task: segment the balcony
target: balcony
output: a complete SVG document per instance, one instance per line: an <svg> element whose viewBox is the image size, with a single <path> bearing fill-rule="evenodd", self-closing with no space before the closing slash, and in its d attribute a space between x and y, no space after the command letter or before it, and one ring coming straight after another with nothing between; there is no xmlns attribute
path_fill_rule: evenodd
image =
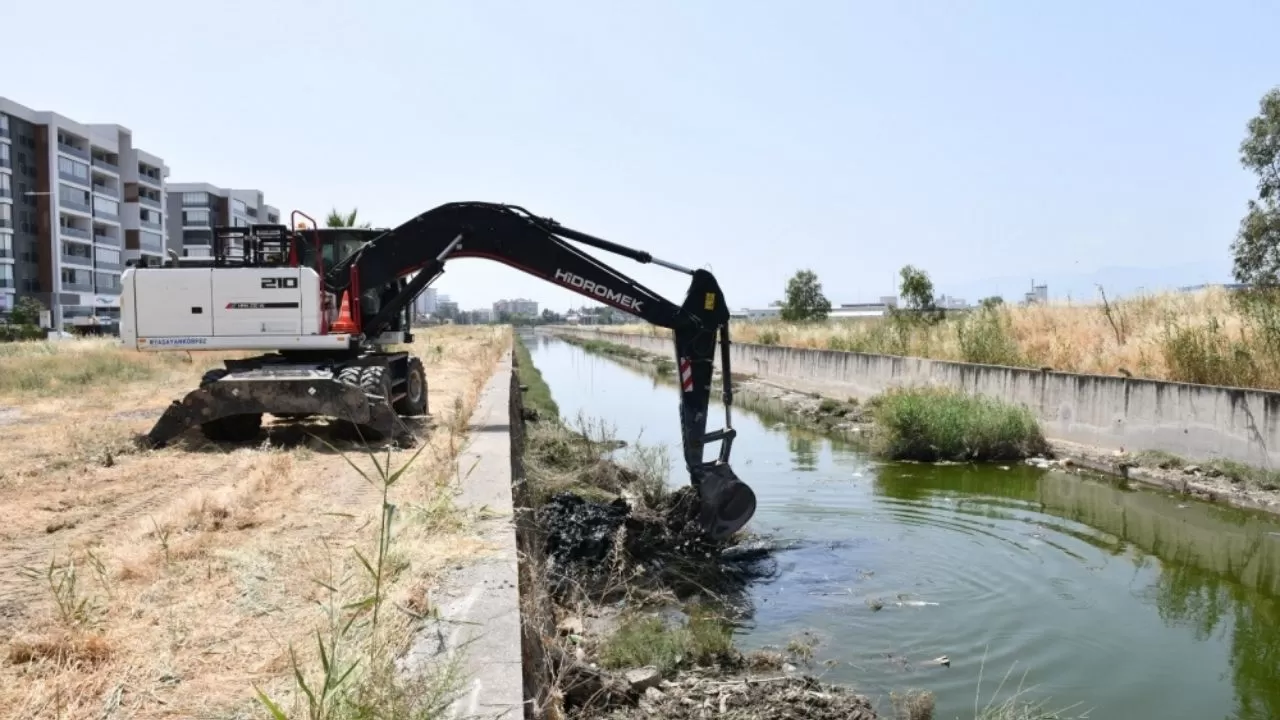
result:
<svg viewBox="0 0 1280 720"><path fill-rule="evenodd" d="M61 255L61 262L64 264L69 264L88 267L92 267L93 263L92 258L81 255L74 255L63 252Z"/></svg>
<svg viewBox="0 0 1280 720"><path fill-rule="evenodd" d="M95 233L93 236L93 241L100 244L107 245L118 248L121 246L121 239L117 236L106 234L101 234Z"/></svg>
<svg viewBox="0 0 1280 720"><path fill-rule="evenodd" d="M59 198L59 206L63 209L72 210L88 214L91 213L91 208L89 204L63 198Z"/></svg>
<svg viewBox="0 0 1280 720"><path fill-rule="evenodd" d="M102 295L117 295L121 294L121 287L117 285L108 286L100 285L96 290L97 294Z"/></svg>
<svg viewBox="0 0 1280 720"><path fill-rule="evenodd" d="M123 264L118 262L107 262L99 259L96 263L96 269L102 271L123 271Z"/></svg>
<svg viewBox="0 0 1280 720"><path fill-rule="evenodd" d="M154 221L145 219L140 219L140 225L144 227L153 229L157 230L161 230L163 226L161 222Z"/></svg>
<svg viewBox="0 0 1280 720"><path fill-rule="evenodd" d="M0 156L0 167L7 168L12 168L11 158L7 156Z"/></svg>
<svg viewBox="0 0 1280 720"><path fill-rule="evenodd" d="M138 200L141 204L158 209L162 208L160 201L144 195L139 195Z"/></svg>
<svg viewBox="0 0 1280 720"><path fill-rule="evenodd" d="M78 283L61 282L61 291L66 292L83 292L92 293L95 291L92 283Z"/></svg>
<svg viewBox="0 0 1280 720"><path fill-rule="evenodd" d="M8 187L0 187L0 198L6 198L13 199L13 194L12 189Z"/></svg>
<svg viewBox="0 0 1280 720"><path fill-rule="evenodd" d="M119 222L119 217L118 213L104 208L99 207L94 209L94 215L95 219L99 218L114 222Z"/></svg>
<svg viewBox="0 0 1280 720"><path fill-rule="evenodd" d="M84 229L78 228L72 226L62 225L59 229L59 234L67 237L85 240L87 241L91 239L91 235L89 231Z"/></svg>
<svg viewBox="0 0 1280 720"><path fill-rule="evenodd" d="M61 142L57 142L57 148L58 150L67 154L88 161L92 160L91 159L89 151Z"/></svg>
<svg viewBox="0 0 1280 720"><path fill-rule="evenodd" d="M92 167L101 169L119 175L119 166L104 158L94 157L91 162Z"/></svg>
<svg viewBox="0 0 1280 720"><path fill-rule="evenodd" d="M80 186L88 187L90 184L90 180L85 177L80 177L73 174L64 172L60 168L58 174L60 180L67 182L73 183Z"/></svg>
<svg viewBox="0 0 1280 720"><path fill-rule="evenodd" d="M182 227L187 228L207 228L212 227L211 220L209 219L189 219L184 217L182 221Z"/></svg>
<svg viewBox="0 0 1280 720"><path fill-rule="evenodd" d="M139 174L139 181L153 186L158 189L162 187L162 182L160 178L151 176L141 172Z"/></svg>
<svg viewBox="0 0 1280 720"><path fill-rule="evenodd" d="M14 254L11 248L4 247L0 247L0 259L10 259L10 260L14 258Z"/></svg>
<svg viewBox="0 0 1280 720"><path fill-rule="evenodd" d="M92 186L93 191L116 200L120 200L121 196L119 188L105 184L95 183Z"/></svg>
<svg viewBox="0 0 1280 720"><path fill-rule="evenodd" d="M0 278L0 289L15 289L15 281L10 278Z"/></svg>
<svg viewBox="0 0 1280 720"><path fill-rule="evenodd" d="M7 124L3 125L0 125L0 138L11 138L10 130Z"/></svg>

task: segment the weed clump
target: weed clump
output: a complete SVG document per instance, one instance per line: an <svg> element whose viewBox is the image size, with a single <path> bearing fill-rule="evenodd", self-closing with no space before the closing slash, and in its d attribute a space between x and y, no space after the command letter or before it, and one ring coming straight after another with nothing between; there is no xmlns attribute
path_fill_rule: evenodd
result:
<svg viewBox="0 0 1280 720"><path fill-rule="evenodd" d="M635 616L625 619L614 633L604 641L598 655L600 664L611 669L643 667L654 667L665 676L679 667L710 666L736 663L739 659L733 648L731 625L704 608L693 608L681 623L670 623L658 616Z"/></svg>
<svg viewBox="0 0 1280 720"><path fill-rule="evenodd" d="M926 462L1015 460L1047 452L1048 446L1035 417L1028 409L947 388L927 387L894 388L878 397L872 410L876 423L873 439L873 450L881 456L895 460L913 460Z"/></svg>

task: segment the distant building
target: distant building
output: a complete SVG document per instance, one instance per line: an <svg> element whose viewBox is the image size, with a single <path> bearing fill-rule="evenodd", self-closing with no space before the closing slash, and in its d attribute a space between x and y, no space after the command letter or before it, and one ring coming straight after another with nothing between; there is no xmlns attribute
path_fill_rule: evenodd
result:
<svg viewBox="0 0 1280 720"><path fill-rule="evenodd" d="M483 323L488 323L493 321L494 315L490 308L480 308L472 311L472 317L474 322L478 324Z"/></svg>
<svg viewBox="0 0 1280 720"><path fill-rule="evenodd" d="M437 289L428 287L421 292L414 300L414 312L416 316L423 317L434 315L437 311L438 293Z"/></svg>
<svg viewBox="0 0 1280 720"><path fill-rule="evenodd" d="M1025 304L1046 304L1048 301L1048 296L1047 285L1035 285L1033 279L1031 291L1025 294L1024 298Z"/></svg>
<svg viewBox="0 0 1280 720"><path fill-rule="evenodd" d="M504 299L493 303L492 310L494 316L498 317L505 313L511 315L534 316L538 315L539 311L538 302L526 299L518 299L508 300Z"/></svg>
<svg viewBox="0 0 1280 720"><path fill-rule="evenodd" d="M277 209L265 203L262 191L250 189L226 189L202 182L168 183L168 209L169 215L167 247L181 257L208 257L212 255L213 228L217 226L247 227L254 224L280 223L280 214ZM227 253L234 254L243 248L227 247Z"/></svg>

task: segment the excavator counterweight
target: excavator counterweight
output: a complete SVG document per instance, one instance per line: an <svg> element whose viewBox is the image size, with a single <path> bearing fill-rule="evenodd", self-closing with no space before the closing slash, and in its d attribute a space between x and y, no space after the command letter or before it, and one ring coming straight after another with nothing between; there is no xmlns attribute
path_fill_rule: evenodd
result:
<svg viewBox="0 0 1280 720"><path fill-rule="evenodd" d="M263 225L217 229L210 258L182 258L157 266L133 266L122 275L121 342L139 351L208 350L266 352L258 356L225 361L225 367L208 372L199 387L171 405L146 438L151 446L165 445L197 426L213 441L249 441L259 434L264 414L286 419L320 415L352 425L367 439L383 439L404 431L402 418L427 414L427 381L421 360L394 346L412 342L412 300L443 273L448 260L473 256L497 261L673 331L673 358L681 371L679 411L684 460L701 500L699 519L709 536L723 538L743 527L755 513L755 493L737 478L728 463L733 440L727 306L717 280L707 270L689 269L564 226L516 206L479 202L443 204L390 229L321 229ZM688 274L692 281L683 303L676 305L596 259L569 241ZM717 348L720 352L725 428L706 432ZM707 443L721 442L717 458L704 458Z"/></svg>

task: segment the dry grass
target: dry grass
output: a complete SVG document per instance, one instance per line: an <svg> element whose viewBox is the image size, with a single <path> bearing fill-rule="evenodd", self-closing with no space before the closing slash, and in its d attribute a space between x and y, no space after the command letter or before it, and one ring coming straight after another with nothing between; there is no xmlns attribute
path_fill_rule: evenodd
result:
<svg viewBox="0 0 1280 720"><path fill-rule="evenodd" d="M353 550L377 547L383 489L360 476L344 458L316 440L231 450L214 448L197 439L175 448L143 453L132 450L129 439L147 430L167 404L195 386L203 371L219 364L211 354L144 356L94 341L0 345L0 379L13 369L27 380L0 380L0 418L7 441L0 448L0 634L8 640L0 671L0 718L199 717L261 717L254 686L289 705L294 696L291 647L305 675L311 672L317 652L316 633L330 630L332 608L369 592ZM427 365L433 428L418 449L390 451L393 467L421 453L386 498L396 509L381 590L388 600L376 632L347 637L345 654L390 659L430 609L433 578L446 564L487 551L452 505L452 493L469 470L456 461L478 395L510 338L509 328L445 327L422 332L414 349ZM352 686L384 707L405 707L414 689L391 679L395 669L383 662L362 664ZM353 460L366 469L373 463L356 449ZM34 380L36 369L54 381Z"/></svg>
<svg viewBox="0 0 1280 720"><path fill-rule="evenodd" d="M1058 302L1040 306L1005 306L993 312L951 317L937 324L880 318L797 324L769 321L731 323L731 336L736 342L924 357L946 360L1051 368L1058 371L1141 377L1176 381L1280 389L1280 302L1271 301L1242 305L1223 289L1210 289L1194 293L1150 295L1086 304ZM668 336L669 331L647 325L601 326L602 331Z"/></svg>

